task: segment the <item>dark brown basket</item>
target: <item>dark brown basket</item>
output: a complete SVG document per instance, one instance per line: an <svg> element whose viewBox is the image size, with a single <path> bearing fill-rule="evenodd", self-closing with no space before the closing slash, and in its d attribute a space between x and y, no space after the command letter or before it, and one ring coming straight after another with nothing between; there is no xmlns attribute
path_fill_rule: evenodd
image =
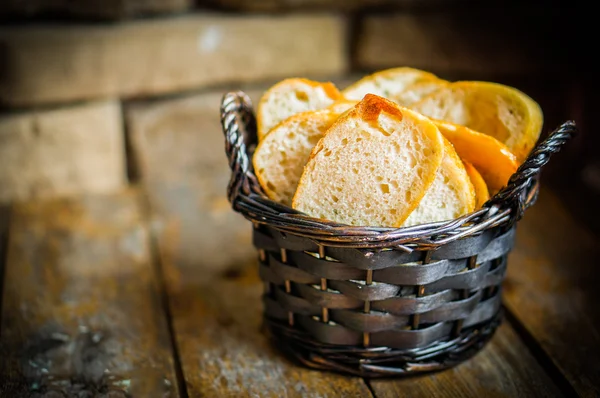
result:
<svg viewBox="0 0 600 398"><path fill-rule="evenodd" d="M260 277L265 282L264 315L272 339L284 352L309 367L368 377L395 376L443 369L459 363L473 355L490 339L502 319L501 288L507 265L507 256L514 242L516 223L537 198L540 170L577 129L571 120L561 125L534 149L506 186L477 211L454 220L396 229L349 226L313 218L268 199L253 174L251 158L256 145L256 125L250 100L242 91L224 94L221 109L221 120L226 139L226 152L232 172L227 194L233 208L254 224L254 244L258 250Z"/></svg>

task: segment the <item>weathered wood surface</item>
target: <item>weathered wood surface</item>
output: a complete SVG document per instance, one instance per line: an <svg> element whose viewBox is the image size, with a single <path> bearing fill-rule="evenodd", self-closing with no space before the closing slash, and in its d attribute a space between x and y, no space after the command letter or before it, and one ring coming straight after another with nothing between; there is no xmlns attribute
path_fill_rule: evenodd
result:
<svg viewBox="0 0 600 398"><path fill-rule="evenodd" d="M269 344L261 329L262 306L260 299L263 287L256 275L256 265L253 258L249 258L247 264L238 264L219 277L210 277L202 267L194 268L176 263L183 256L175 254L168 239L158 241L161 260L166 273L174 331L180 353L189 396L370 396L358 378L343 378L330 374L323 374L299 368L281 357ZM560 397L561 393L506 320L490 344L472 360L448 371L418 378L369 381L373 392L378 397L482 397Z"/></svg>
<svg viewBox="0 0 600 398"><path fill-rule="evenodd" d="M598 396L600 350L597 284L599 280L589 255L598 245L598 238L578 224L553 193L544 188L538 201L520 223L503 294L510 314L486 348L467 362L446 371L420 377L371 381L310 370L292 364L271 346L262 328L262 284L258 278L254 254L222 271L179 261L183 257L165 231L151 240L136 192L128 191L118 195L17 205L5 221L9 226L0 329L0 397L41 396L73 396L124 397L127 392L133 397L247 397L339 397L525 397ZM185 383L180 391L175 370L179 364ZM168 297L168 317L160 292L164 283ZM161 265L164 281L158 278L154 263ZM176 342L177 356L170 342Z"/></svg>
<svg viewBox="0 0 600 398"><path fill-rule="evenodd" d="M559 370L563 373L580 396L587 397L600 397L600 305L600 275L597 254L600 240L583 226L575 221L556 195L551 190L542 190L537 203L527 211L518 228L516 248L511 252L504 292L505 301L509 309Z"/></svg>
<svg viewBox="0 0 600 398"><path fill-rule="evenodd" d="M0 397L177 397L178 393L169 334L149 249L149 235L142 219L137 196L128 191L113 197L98 197L15 206L11 216L0 332Z"/></svg>
<svg viewBox="0 0 600 398"><path fill-rule="evenodd" d="M471 359L449 370L423 377L392 380L372 380L370 384L377 398L419 398L440 397L465 398L470 397L477 398L484 397L488 398L499 397L558 397L563 396L546 373L514 331L509 323L505 321L499 328L493 338L485 348Z"/></svg>
<svg viewBox="0 0 600 398"><path fill-rule="evenodd" d="M155 234L162 243L168 243L169 249L178 265L184 267L203 268L205 274L218 272L255 254L251 244L251 229L247 228L244 217L233 211L225 196L230 173L224 153L224 138L218 116L222 91L213 91L187 97L131 104L125 108L132 149L135 158L141 185L146 192L151 210L151 224ZM255 100L260 94L260 90L248 90ZM230 242L227 250L223 250L223 243Z"/></svg>
<svg viewBox="0 0 600 398"><path fill-rule="evenodd" d="M372 397L368 387L361 378L353 378L305 369L291 364L271 347L262 329L262 303L260 299L263 286L258 278L256 263L252 261L240 268L233 269L221 276L207 281L202 269L180 268L167 260L162 262L166 272L173 326L189 397Z"/></svg>

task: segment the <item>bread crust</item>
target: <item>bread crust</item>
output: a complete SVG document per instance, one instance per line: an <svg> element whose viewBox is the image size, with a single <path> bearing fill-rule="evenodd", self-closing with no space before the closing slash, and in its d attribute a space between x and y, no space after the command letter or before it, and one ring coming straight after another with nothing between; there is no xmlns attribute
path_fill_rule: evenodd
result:
<svg viewBox="0 0 600 398"><path fill-rule="evenodd" d="M444 137L444 154L441 165L436 174L434 181L419 204L414 211L405 221L404 225L409 226L452 219L469 213L474 210L476 202L476 197L475 190L462 161L456 152L452 144Z"/></svg>
<svg viewBox="0 0 600 398"><path fill-rule="evenodd" d="M474 188L475 194L475 209L481 208L484 203L488 201L490 197L488 188L484 180L481 175L477 170L472 164L468 162L463 160L463 164L470 179Z"/></svg>
<svg viewBox="0 0 600 398"><path fill-rule="evenodd" d="M462 159L472 164L482 176L486 183L490 192L496 192L507 184L508 180L516 171L518 167L518 161L515 155L502 143L493 137L476 131L464 126L446 121L432 119L442 134L452 143L458 154Z"/></svg>

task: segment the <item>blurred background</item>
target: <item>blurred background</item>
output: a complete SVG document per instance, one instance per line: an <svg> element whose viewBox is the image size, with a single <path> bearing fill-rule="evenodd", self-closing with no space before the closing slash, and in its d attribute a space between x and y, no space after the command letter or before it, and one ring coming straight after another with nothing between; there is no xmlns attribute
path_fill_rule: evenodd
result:
<svg viewBox="0 0 600 398"><path fill-rule="evenodd" d="M587 44L593 28L585 16L593 14L576 1L553 2L426 0L88 0L3 0L0 4L0 203L5 207L18 201L110 193L134 188L144 191L154 233L173 244L177 264L193 266L199 262L218 269L251 255L250 230L241 217L231 211L224 192L229 177L219 119L220 98L229 89L243 89L256 101L264 90L280 79L294 76L335 82L340 89L369 72L402 65L423 69L449 80L486 80L509 84L522 90L539 102L545 114L544 135L566 120L575 120L581 132L552 160L543 175L544 184L557 191L581 222L598 232L600 184L600 139L593 128L598 97L593 88L595 65ZM217 250L224 240L239 242L225 252Z"/></svg>

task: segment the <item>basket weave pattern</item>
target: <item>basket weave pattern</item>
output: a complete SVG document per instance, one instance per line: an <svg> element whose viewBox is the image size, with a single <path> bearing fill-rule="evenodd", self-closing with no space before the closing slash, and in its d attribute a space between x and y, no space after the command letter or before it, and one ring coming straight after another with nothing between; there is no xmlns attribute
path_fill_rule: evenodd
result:
<svg viewBox="0 0 600 398"><path fill-rule="evenodd" d="M250 160L256 143L256 127L250 99L242 92L231 92L223 97L221 117L232 174L227 194L233 208L254 223L253 242L259 253L259 273L266 286L263 298L265 319L274 342L285 352L307 366L369 377L400 375L443 369L461 362L475 353L489 340L501 320L501 287L507 267L507 256L513 247L517 222L537 197L539 172L549 159L575 132L575 124L567 121L535 148L506 186L479 210L455 220L405 228L354 227L313 218L268 199L254 176Z"/></svg>

